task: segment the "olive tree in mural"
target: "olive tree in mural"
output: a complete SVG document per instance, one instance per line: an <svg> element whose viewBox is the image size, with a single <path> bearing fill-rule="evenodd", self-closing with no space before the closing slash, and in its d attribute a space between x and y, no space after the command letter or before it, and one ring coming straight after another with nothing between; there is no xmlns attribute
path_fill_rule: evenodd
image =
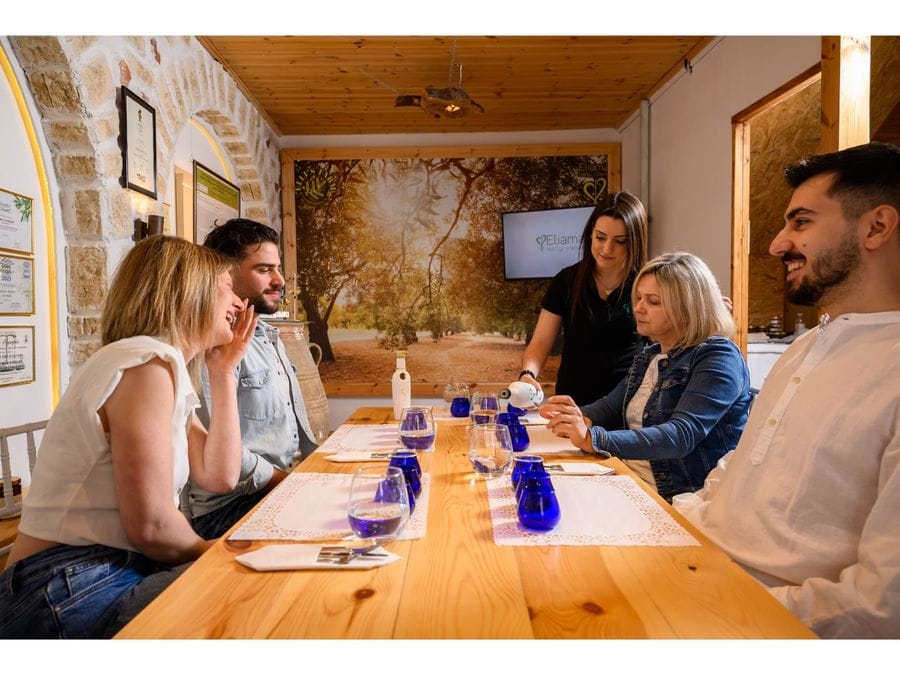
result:
<svg viewBox="0 0 900 675"><path fill-rule="evenodd" d="M298 272L294 292L310 324L309 339L321 346L325 363L338 359L329 336L329 328L375 331L376 344L385 349L407 347L428 336L432 342L463 333L500 335L524 343L532 333L547 280L507 282L504 277L501 231L502 212L588 205L604 196L608 174L607 155L591 156L427 158L295 161Z"/></svg>

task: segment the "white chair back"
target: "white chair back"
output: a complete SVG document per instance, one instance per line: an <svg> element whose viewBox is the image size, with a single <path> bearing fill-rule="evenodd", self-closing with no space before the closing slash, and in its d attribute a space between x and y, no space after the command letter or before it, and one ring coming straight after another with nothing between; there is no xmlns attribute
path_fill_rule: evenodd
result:
<svg viewBox="0 0 900 675"><path fill-rule="evenodd" d="M36 460L37 448L35 440L35 432L42 430L46 427L48 420L0 429L0 464L2 468L3 497L0 506L0 520L17 516L21 510L21 503L17 502L13 494L13 487L9 445L9 437L26 434L29 473L33 468Z"/></svg>

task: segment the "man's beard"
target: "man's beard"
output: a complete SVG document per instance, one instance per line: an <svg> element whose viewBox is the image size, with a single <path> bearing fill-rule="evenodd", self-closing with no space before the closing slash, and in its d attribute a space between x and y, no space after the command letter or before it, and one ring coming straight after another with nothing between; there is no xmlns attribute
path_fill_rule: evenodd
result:
<svg viewBox="0 0 900 675"><path fill-rule="evenodd" d="M807 259L810 274L805 274L797 284L788 288L787 297L793 303L806 306L816 306L827 291L841 284L860 263L860 254L856 235L853 227L849 225L843 237L835 247L824 252L812 263ZM803 256L788 254L782 257L786 261L803 258Z"/></svg>
<svg viewBox="0 0 900 675"><path fill-rule="evenodd" d="M255 314L262 314L267 315L276 313L280 307L280 298L276 300L268 299L262 292L260 295L250 301L248 304L254 308Z"/></svg>

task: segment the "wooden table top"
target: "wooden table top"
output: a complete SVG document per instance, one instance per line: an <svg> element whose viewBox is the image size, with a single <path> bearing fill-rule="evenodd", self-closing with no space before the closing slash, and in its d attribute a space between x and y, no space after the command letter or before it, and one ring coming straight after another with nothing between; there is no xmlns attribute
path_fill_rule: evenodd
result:
<svg viewBox="0 0 900 675"><path fill-rule="evenodd" d="M423 539L394 542L386 546L403 560L374 570L319 570L256 572L237 563L234 556L270 542L227 542L223 537L163 593L118 634L118 638L722 638L815 638L798 619L660 498L655 499L702 544L688 547L612 546L497 546L494 541L484 482L473 479L461 422L440 420L434 453L420 453L421 467L431 475L427 534ZM351 473L360 465L328 462L315 452L295 470L308 472ZM385 408L360 408L349 422L369 424L389 422L392 414ZM616 459L606 461L621 475L630 471Z"/></svg>

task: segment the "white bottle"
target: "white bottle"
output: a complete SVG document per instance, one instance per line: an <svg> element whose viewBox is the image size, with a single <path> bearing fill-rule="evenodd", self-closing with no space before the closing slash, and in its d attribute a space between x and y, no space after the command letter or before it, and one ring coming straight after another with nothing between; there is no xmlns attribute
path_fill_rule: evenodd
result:
<svg viewBox="0 0 900 675"><path fill-rule="evenodd" d="M802 314L798 314L795 323L795 330L794 335L799 336L807 330L803 318Z"/></svg>
<svg viewBox="0 0 900 675"><path fill-rule="evenodd" d="M525 409L532 408L540 405L543 401L543 391L539 391L535 386L525 382L517 381L509 384L507 388L501 390L499 394L499 398L518 408Z"/></svg>
<svg viewBox="0 0 900 675"><path fill-rule="evenodd" d="M406 350L398 350L396 353L396 368L391 378L392 390L393 414L395 419L399 420L403 409L411 406L411 379L409 374L406 369Z"/></svg>

